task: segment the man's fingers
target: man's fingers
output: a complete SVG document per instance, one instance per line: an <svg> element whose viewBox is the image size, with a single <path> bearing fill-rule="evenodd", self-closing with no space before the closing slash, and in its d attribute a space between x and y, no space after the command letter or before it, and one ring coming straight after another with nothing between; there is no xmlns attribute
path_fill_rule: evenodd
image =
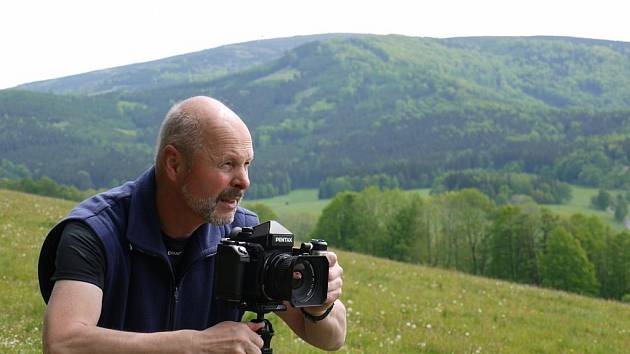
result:
<svg viewBox="0 0 630 354"><path fill-rule="evenodd" d="M343 285L343 279L341 278L337 278L328 282L328 292L330 292L334 290L341 289Z"/></svg>
<svg viewBox="0 0 630 354"><path fill-rule="evenodd" d="M337 264L334 267L330 268L329 267L328 278L329 281L337 278L341 278L343 274L343 268Z"/></svg>
<svg viewBox="0 0 630 354"><path fill-rule="evenodd" d="M327 304L331 304L341 297L342 293L342 289L340 288L339 288L332 291L330 291L327 293L327 297L325 303Z"/></svg>
<svg viewBox="0 0 630 354"><path fill-rule="evenodd" d="M257 322L259 323L251 322L247 322L246 324L252 332L250 335L250 340L257 348L254 349L259 350L264 344L264 342L261 336L255 332L261 329L265 326L264 322ZM253 351L254 353L258 353L260 351ZM250 353L249 349L247 352Z"/></svg>
<svg viewBox="0 0 630 354"><path fill-rule="evenodd" d="M253 331L255 332L263 328L265 324L263 323L265 322L246 322L247 326Z"/></svg>
<svg viewBox="0 0 630 354"><path fill-rule="evenodd" d="M342 293L343 280L340 278L338 278L329 282L328 283L328 290L327 294L326 303L331 303L340 298Z"/></svg>
<svg viewBox="0 0 630 354"><path fill-rule="evenodd" d="M333 267L337 262L337 256L334 252L328 251L326 253L327 260L328 258L329 267Z"/></svg>
<svg viewBox="0 0 630 354"><path fill-rule="evenodd" d="M253 353L260 353L260 348L262 348L264 344L264 342L261 336L257 334L256 333L256 337L252 339L251 343L255 346Z"/></svg>
<svg viewBox="0 0 630 354"><path fill-rule="evenodd" d="M244 323L238 322L226 321L217 324L199 333L205 338L205 346L209 348L213 348L213 352L218 352L261 353L260 349L264 344L263 339L255 331L263 327L265 323Z"/></svg>
<svg viewBox="0 0 630 354"><path fill-rule="evenodd" d="M341 296L343 283L342 274L343 276L343 268L337 263L337 259L336 254L332 252L328 252L327 255L331 255L329 259L330 266L328 274L328 291L326 301L327 304L331 304Z"/></svg>

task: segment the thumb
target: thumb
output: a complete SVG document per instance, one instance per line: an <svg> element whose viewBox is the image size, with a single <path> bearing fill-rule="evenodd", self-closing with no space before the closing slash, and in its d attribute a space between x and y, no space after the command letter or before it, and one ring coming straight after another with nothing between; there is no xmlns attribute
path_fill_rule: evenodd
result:
<svg viewBox="0 0 630 354"><path fill-rule="evenodd" d="M247 326L253 331L255 332L263 328L265 324L263 323L265 322L246 322Z"/></svg>

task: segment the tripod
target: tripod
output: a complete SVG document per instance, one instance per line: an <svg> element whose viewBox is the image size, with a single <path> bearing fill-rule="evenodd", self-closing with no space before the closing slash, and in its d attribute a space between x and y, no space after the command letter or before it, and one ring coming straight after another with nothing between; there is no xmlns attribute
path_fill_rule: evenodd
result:
<svg viewBox="0 0 630 354"><path fill-rule="evenodd" d="M272 325L270 321L264 318L264 312L257 312L257 318L251 321L257 323L264 322L264 327L258 330L257 333L263 338L264 344L261 350L261 354L272 354L273 352L271 345L271 340L274 333Z"/></svg>
<svg viewBox="0 0 630 354"><path fill-rule="evenodd" d="M251 311L257 313L257 318L252 320L252 322L257 323L264 322L264 327L256 332L262 337L264 344L261 350L261 354L272 354L273 352L271 345L271 340L274 333L272 325L270 321L264 318L264 315L269 312L276 311L286 311L286 306L279 302L272 302L268 303L264 303L244 304L243 309Z"/></svg>

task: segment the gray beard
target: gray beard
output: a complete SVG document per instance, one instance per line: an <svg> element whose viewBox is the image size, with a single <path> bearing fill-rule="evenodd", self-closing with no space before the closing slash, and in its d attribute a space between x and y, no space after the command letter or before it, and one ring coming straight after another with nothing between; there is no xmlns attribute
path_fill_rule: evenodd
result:
<svg viewBox="0 0 630 354"><path fill-rule="evenodd" d="M231 214L222 216L216 214L216 208L220 199L205 198L195 197L190 193L185 184L181 190L186 203L193 211L205 221L211 224L220 226L229 224L233 222L235 211L230 213Z"/></svg>

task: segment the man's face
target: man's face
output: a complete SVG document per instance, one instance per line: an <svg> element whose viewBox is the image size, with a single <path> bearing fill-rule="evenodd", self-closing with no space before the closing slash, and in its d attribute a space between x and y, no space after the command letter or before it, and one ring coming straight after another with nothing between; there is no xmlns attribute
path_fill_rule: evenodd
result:
<svg viewBox="0 0 630 354"><path fill-rule="evenodd" d="M223 200L237 200L237 205L239 204L241 199L244 195L244 191L236 188L229 188L222 191L217 198L209 197L195 197L188 189L186 184L182 188L182 194L187 205L199 216L207 222L216 225L221 225L230 224L234 219L235 207L229 211L222 213L220 208L218 210L219 203Z"/></svg>
<svg viewBox="0 0 630 354"><path fill-rule="evenodd" d="M249 187L248 169L253 157L253 150L250 136L246 129L242 131L237 129L220 130L213 131L208 141L212 141L211 147L203 148L196 152L191 167L181 188L181 193L188 207L198 216L206 222L217 225L230 224L233 220L236 209L244 195L245 190Z"/></svg>

